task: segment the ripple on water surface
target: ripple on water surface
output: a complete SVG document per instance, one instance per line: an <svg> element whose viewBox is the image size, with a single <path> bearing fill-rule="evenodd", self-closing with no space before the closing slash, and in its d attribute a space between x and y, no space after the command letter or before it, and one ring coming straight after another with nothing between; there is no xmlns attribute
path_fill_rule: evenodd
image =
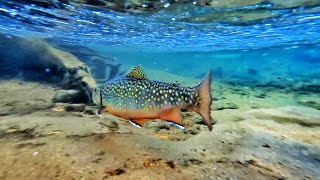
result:
<svg viewBox="0 0 320 180"><path fill-rule="evenodd" d="M220 50L255 49L278 46L294 46L304 44L319 44L320 34L318 30L320 24L319 1L295 1L285 2L277 0L263 1L257 0L237 1L239 2L211 0L207 1L168 1L164 0L158 1L124 1L114 2L105 0L95 1L37 1L0 1L0 32L5 33L53 38L73 43L85 43L90 42L112 46L138 47L147 50L207 51Z"/></svg>

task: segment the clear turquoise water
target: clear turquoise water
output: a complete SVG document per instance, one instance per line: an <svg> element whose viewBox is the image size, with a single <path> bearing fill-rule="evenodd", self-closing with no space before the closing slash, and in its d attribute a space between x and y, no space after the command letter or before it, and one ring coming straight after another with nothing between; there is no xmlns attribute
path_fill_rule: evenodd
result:
<svg viewBox="0 0 320 180"><path fill-rule="evenodd" d="M319 80L320 58L320 7L315 3L305 3L295 6L280 5L273 1L257 4L252 3L244 6L221 7L199 6L201 1L187 4L171 4L166 1L153 1L161 4L160 10L135 13L129 12L120 12L111 8L84 4L71 4L75 1L8 1L0 0L0 33L25 37L36 37L43 38L56 43L89 47L107 57L114 58L119 62L128 66L140 64L149 68L162 70L185 76L199 77L209 69L213 70L217 81L258 81L262 83L285 80L289 82ZM265 13L274 16L257 19L253 18ZM149 2L142 6L151 6ZM214 15L219 13L219 17Z"/></svg>
<svg viewBox="0 0 320 180"><path fill-rule="evenodd" d="M120 168L126 174L118 177L140 177L146 172L156 170L154 174L146 174L146 178L154 179L158 176L163 179L183 176L192 179L252 179L251 175L256 175L257 179L319 179L320 156L319 143L320 75L320 0L314 0L176 0L0 0L0 160L0 178L17 179L39 178L82 179L88 178L104 179L109 167ZM177 81L184 86L195 86L208 70L212 70L212 117L217 123L211 133L199 123L199 119L188 112L184 113L188 131L164 126L137 129L129 124L108 114L100 118L95 113L98 108L86 101L90 96L73 97L74 101L69 103L88 103L74 106L66 103L70 111L80 107L76 112L69 112L59 103L53 103L52 98L61 88L61 78L69 83L65 89L80 89L84 91L88 84L78 83L78 78L71 67L64 75L55 64L48 66L44 61L48 59L46 49L34 50L42 43L30 43L15 36L26 38L38 38L43 39L53 46L76 55L90 67L98 83L105 82L103 65L107 64L113 60L122 66L113 76L124 73L132 66L141 65L149 78L170 83ZM46 83L15 81L5 81L9 79L22 78L27 74L32 81L36 79ZM155 164L163 160L164 166L145 167L145 163L149 156ZM173 161L176 167L165 168ZM47 82L55 82L54 86L47 86ZM74 73L72 78L68 81L70 72ZM129 2L143 2L134 5ZM139 10L133 10L128 7L134 7ZM105 60L104 64L97 60Z"/></svg>

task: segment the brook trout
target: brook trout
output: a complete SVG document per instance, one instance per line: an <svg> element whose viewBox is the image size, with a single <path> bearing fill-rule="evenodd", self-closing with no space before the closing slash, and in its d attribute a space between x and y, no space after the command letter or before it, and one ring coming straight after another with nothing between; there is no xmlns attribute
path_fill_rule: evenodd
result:
<svg viewBox="0 0 320 180"><path fill-rule="evenodd" d="M206 74L201 82L196 87L183 87L176 83L167 83L148 80L140 66L135 66L126 74L110 80L101 86L95 89L92 96L94 103L100 107L98 113L107 112L116 116L130 120L142 126L144 123L153 119L160 119L175 122L173 123L182 124L180 113L181 108L196 112L202 116L205 123L211 132L212 128L211 109L212 98L210 93L211 85L211 70Z"/></svg>

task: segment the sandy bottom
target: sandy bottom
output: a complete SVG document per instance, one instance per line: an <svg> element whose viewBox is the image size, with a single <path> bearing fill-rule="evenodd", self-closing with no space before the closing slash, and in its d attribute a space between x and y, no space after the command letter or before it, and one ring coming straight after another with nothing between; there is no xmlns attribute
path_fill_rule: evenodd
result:
<svg viewBox="0 0 320 180"><path fill-rule="evenodd" d="M185 129L179 129L159 120L147 124L142 128L134 127L125 120L106 114L98 116L94 114L95 107L67 104L54 104L50 101L58 87L30 82L10 81L1 81L0 88L0 179L160 179L318 179L320 175L320 111L315 108L304 105L309 101L319 103L319 96L310 94L297 94L278 91L267 91L245 87L241 88L219 84L215 85L213 109L212 114L216 123L210 133L197 114L190 112L183 112Z"/></svg>

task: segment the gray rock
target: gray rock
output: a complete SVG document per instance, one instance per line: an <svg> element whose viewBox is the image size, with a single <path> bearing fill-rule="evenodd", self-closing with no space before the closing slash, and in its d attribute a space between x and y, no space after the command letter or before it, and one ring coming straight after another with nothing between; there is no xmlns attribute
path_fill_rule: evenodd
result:
<svg viewBox="0 0 320 180"><path fill-rule="evenodd" d="M231 102L227 102L229 103L225 103L221 104L223 103L218 103L213 106L213 110L217 111L216 110L231 109L239 109L239 105L238 107L235 103Z"/></svg>
<svg viewBox="0 0 320 180"><path fill-rule="evenodd" d="M73 103L78 101L81 96L81 94L79 90L59 90L54 96L52 100L55 103Z"/></svg>
<svg viewBox="0 0 320 180"><path fill-rule="evenodd" d="M83 112L86 114L91 115L95 115L97 113L93 110L91 109L87 109Z"/></svg>
<svg viewBox="0 0 320 180"><path fill-rule="evenodd" d="M84 105L86 104L70 104L66 106L65 109L66 111L71 112L81 112L85 111L86 106Z"/></svg>
<svg viewBox="0 0 320 180"><path fill-rule="evenodd" d="M191 135L195 135L199 134L201 129L200 128L198 125L197 126L189 127L188 126L187 130Z"/></svg>
<svg viewBox="0 0 320 180"><path fill-rule="evenodd" d="M307 99L309 100L302 99L298 99L298 100L297 102L302 105L314 108L318 110L320 110L320 103L314 100Z"/></svg>
<svg viewBox="0 0 320 180"><path fill-rule="evenodd" d="M45 82L57 85L65 89L76 89L82 92L82 97L77 99L80 101L74 103L91 103L91 96L92 90L96 87L96 83L92 76L89 68L87 65L74 55L66 51L54 47L42 39L28 38L24 38L13 36L9 37L0 33L0 49L5 49L0 51L0 55L5 60L1 60L2 65L5 69L0 68L0 76L10 78L19 78L26 80ZM56 98L52 101L57 102L68 102L69 100L60 101L59 98L61 94L58 94ZM68 99L66 96L64 99Z"/></svg>
<svg viewBox="0 0 320 180"><path fill-rule="evenodd" d="M275 108L261 109L257 110L253 110L247 111L256 118L259 119L272 120L279 123L284 124L296 124L307 127L319 127L320 125L319 118L320 120L320 115L319 110L304 107L296 106L285 106L287 107ZM245 118L249 116L244 117Z"/></svg>
<svg viewBox="0 0 320 180"><path fill-rule="evenodd" d="M258 98L266 98L267 95L264 93L260 93L253 95Z"/></svg>

